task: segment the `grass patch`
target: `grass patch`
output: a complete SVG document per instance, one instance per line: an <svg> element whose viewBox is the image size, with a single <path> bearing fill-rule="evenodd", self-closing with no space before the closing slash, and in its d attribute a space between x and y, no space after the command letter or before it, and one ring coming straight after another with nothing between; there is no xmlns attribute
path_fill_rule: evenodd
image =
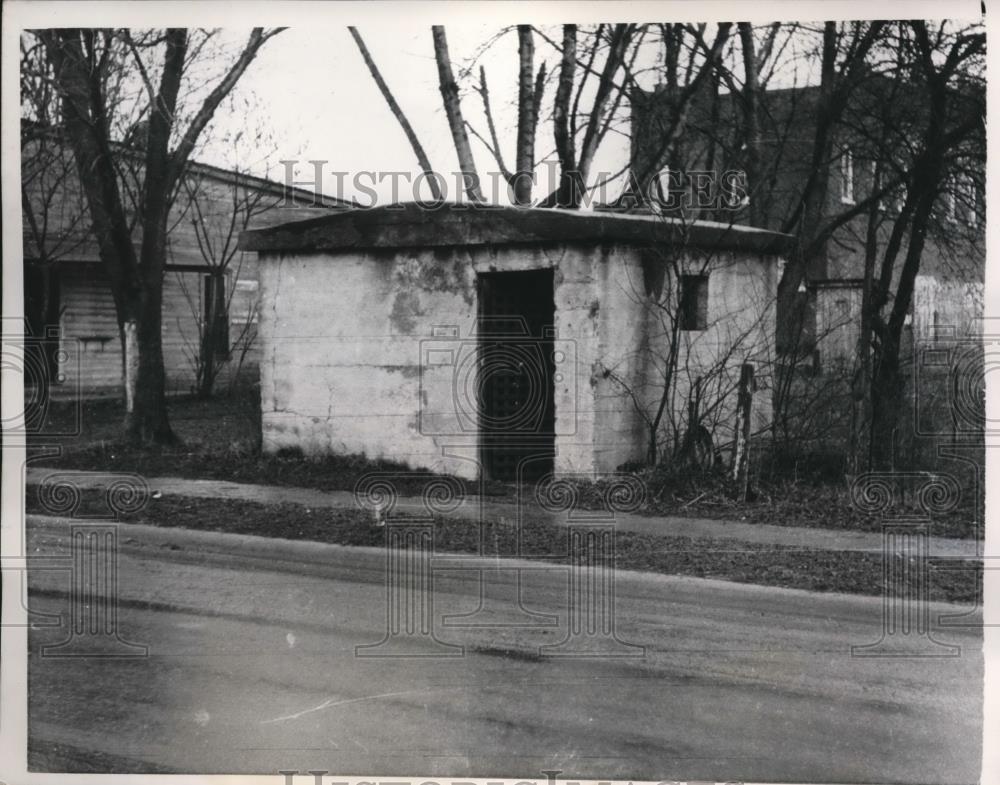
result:
<svg viewBox="0 0 1000 785"><path fill-rule="evenodd" d="M203 400L193 398L175 399L169 403L171 423L182 443L173 447L132 448L120 442L123 413L119 402L110 400L85 402L82 410L79 435L59 439L41 438L35 440L38 444L62 443L62 455L32 461L32 465L96 471L136 473L147 477L164 476L310 488L320 490L353 490L359 479L372 472L391 472L398 475L397 486L400 494L420 493L428 479L435 476L431 471L412 470L399 462L374 459L361 455L332 455L306 456L299 450L291 449L265 455L260 452L259 402L244 395ZM65 432L73 428L76 416L73 406L54 403L50 408L46 431ZM466 493L511 496L513 491L507 484L460 481Z"/></svg>
<svg viewBox="0 0 1000 785"><path fill-rule="evenodd" d="M881 554L800 549L731 540L654 535L632 532L616 533L616 567L674 575L684 575L798 589L879 595L884 591ZM150 501L142 510L123 516L123 522L293 539L353 546L385 546L385 527L375 526L369 512L352 509L315 509L296 504L265 504L240 500L208 499L168 495ZM967 570L931 569L929 590L932 599L972 603L980 596L982 572L970 561ZM564 561L567 553L567 529L539 521L524 527L520 557L548 561ZM441 553L479 553L481 527L472 520L436 518L434 522L435 550ZM509 523L487 522L483 531L487 556L514 556L517 530ZM100 490L86 490L80 513L106 514L104 495ZM28 494L28 512L43 512L34 494Z"/></svg>
<svg viewBox="0 0 1000 785"><path fill-rule="evenodd" d="M322 490L353 490L359 479L371 472L389 472L399 475L395 481L399 493L419 495L432 472L413 472L403 464L355 455L305 456L295 449L268 456L260 453L260 405L256 390L243 390L240 394L208 400L174 398L170 403L171 422L182 442L180 447L138 450L122 446L118 441L123 416L120 402L113 400L84 403L78 436L63 439L64 454L31 462L36 465L110 472L131 472L149 477L168 476L308 488ZM783 481L771 475L757 480L755 499L738 505L723 474L683 474L667 466L635 473L646 487L646 502L639 514L711 518L777 525L880 532L884 522L881 518L862 514L852 506L846 481ZM977 518L977 489L964 490L958 509L931 519L931 532L936 536L963 538L983 537L983 525ZM577 482L577 501L582 508L601 509L606 483ZM483 484L459 480L466 493L511 499L515 493L512 484L493 482ZM57 432L72 429L76 415L74 406L51 404L46 430Z"/></svg>
<svg viewBox="0 0 1000 785"><path fill-rule="evenodd" d="M658 487L658 492L652 495L647 511L651 513L673 514L783 526L881 532L886 521L883 517L863 513L852 504L847 481L818 483L774 482L756 485L754 500L741 504L735 501L726 483L712 478L700 477L690 482ZM933 536L965 539L984 538L984 527L977 517L976 494L983 491L970 488L965 489L958 505L954 510L930 517L928 522ZM909 502L897 510L897 514L924 517L917 502ZM655 481L648 481L656 489Z"/></svg>

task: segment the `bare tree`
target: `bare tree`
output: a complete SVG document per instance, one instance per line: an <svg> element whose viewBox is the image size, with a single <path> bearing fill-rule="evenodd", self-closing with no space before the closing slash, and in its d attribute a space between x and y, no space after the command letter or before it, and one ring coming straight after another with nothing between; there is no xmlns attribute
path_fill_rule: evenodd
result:
<svg viewBox="0 0 1000 785"><path fill-rule="evenodd" d="M946 23L925 34L926 24L919 22L828 22L816 28L804 24L755 27L740 23L738 49L719 61L715 82L729 91L723 102L713 87L705 101L678 165L683 169L697 169L696 161L710 161L709 168L719 169L719 159L745 171L751 186L747 218L755 223L795 234L798 240L779 283L779 364L775 395L777 421L783 422L824 386L802 375L818 336L812 334L802 292L807 276L825 269L837 250L851 237L865 264L854 274L863 277L861 340L854 369L844 369L852 388L851 462L855 465L876 458L870 447L891 449L891 431L904 397L898 376L900 339L927 238L935 236L935 204L969 196L953 183L977 180L975 151L985 147L971 138L982 133L981 89L982 25L953 29ZM818 65L818 80L805 90L766 90L778 68L794 78L795 58ZM868 440L872 417L888 422L880 434ZM956 235L953 226L935 239L938 249ZM666 57L666 82L669 87L675 57ZM788 48L794 50L791 62L780 62ZM705 54L710 46L698 41ZM727 113L720 120L720 103Z"/></svg>
<svg viewBox="0 0 1000 785"><path fill-rule="evenodd" d="M519 54L519 76L516 178L514 182L514 203L521 205L527 204L531 201L532 181L535 165L535 136L545 80L545 63L540 66L537 77L534 73L534 43L531 25L518 25Z"/></svg>
<svg viewBox="0 0 1000 785"><path fill-rule="evenodd" d="M483 46L469 64L455 73L444 26L432 27L432 41L439 78L439 87L466 194L472 202L484 201L470 135L484 145L510 189L512 202L519 205L531 204L538 158L536 153L537 129L545 114L543 100L549 73L545 60L536 66L536 36L540 37L560 55L558 85L553 101L554 133L560 171L558 187L542 201L543 205L578 207L586 190L594 157L616 118L630 87L635 83L632 68L648 26L623 24L610 26L600 25L586 32L574 25L564 25L561 44L537 28L526 25L505 29ZM518 89L514 168L506 164L484 67L478 68L478 84L472 86L481 99L486 130L481 133L467 118L462 104L460 82L472 73L478 57L509 31L518 35ZM391 107L398 106L368 55L365 59L378 86ZM393 108L393 114L406 132L415 151L422 148L403 114ZM582 106L582 98L594 86L590 108ZM426 172L426 157L417 152L422 167ZM357 31L351 30L361 48Z"/></svg>
<svg viewBox="0 0 1000 785"><path fill-rule="evenodd" d="M453 75L444 26L432 26L432 33L434 50L439 76L439 86L454 146L458 159L460 170L464 179L464 187L470 199L474 202L483 202L478 174L461 108L459 89Z"/></svg>
<svg viewBox="0 0 1000 785"><path fill-rule="evenodd" d="M425 175L435 200L441 200L443 195L433 169L426 153L416 134L403 111L397 102L374 61L366 45L357 28L349 27L348 29L354 40L373 79L378 87L390 110L404 132L408 141L416 156L421 170Z"/></svg>
<svg viewBox="0 0 1000 785"><path fill-rule="evenodd" d="M21 197L23 224L23 251L25 262L25 315L35 336L50 337L60 329L62 311L58 293L58 266L86 243L86 205L76 179L74 161L54 126L52 114L58 107L50 81L39 77L45 57L43 46L22 37L20 80L22 115L20 131L21 151ZM56 341L43 341L29 343L31 350L45 355L35 358L39 368L54 370ZM47 400L51 372L37 375L38 394Z"/></svg>
<svg viewBox="0 0 1000 785"><path fill-rule="evenodd" d="M873 283L867 325L872 330L875 358L871 385L873 419L871 453L874 464L891 463L898 406L903 396L900 369L902 332L910 310L914 288L927 240L935 220L935 209L963 156L979 160L985 147L985 91L981 80L986 37L980 26L952 30L945 22L932 31L924 21L914 20L900 29L912 40L913 60L904 66L925 92L925 124L915 144L915 152L905 172L905 197L880 261L878 277ZM979 186L974 183L969 208L978 211L975 194ZM895 270L901 256L903 264Z"/></svg>
<svg viewBox="0 0 1000 785"><path fill-rule="evenodd" d="M705 26L676 25L664 26L665 65L667 121L651 154L647 154L638 171L634 176L643 192L647 190L651 181L666 167L678 169L677 143L687 126L688 113L706 82L721 70L720 59L724 48L730 37L731 24L725 23L717 26L716 34L710 46L704 40ZM686 42L687 37L699 43L704 51L704 58L699 65L695 57L696 48ZM687 65L682 75L678 65L685 45L688 49Z"/></svg>
<svg viewBox="0 0 1000 785"><path fill-rule="evenodd" d="M687 24L563 26L559 37L541 28L518 27L518 78L516 162L508 168L484 69L479 67L477 86L486 126L481 134L462 112L458 84L472 72L477 58L512 27L489 40L455 79L441 28L434 33L443 96L463 172L470 174L475 166L463 124L488 151L509 185L520 185L536 123L551 120L559 183L541 205L577 207L587 190L596 149L620 117L621 102L647 100L636 88L638 53L644 42L662 48L655 70L660 86L651 98L664 106L644 140L634 137L631 182L641 195L658 185L663 171L743 170L750 190L741 219L797 236L776 290L779 326L774 397L778 413L832 392L822 383L799 384L817 337L809 327L805 283L828 265L831 253L853 235L863 251L863 299L858 364L843 370L852 401L851 454L856 465L861 454L893 444L884 430L870 441L862 436L873 419L889 422L899 407L900 340L928 236L934 237L942 200L975 202L976 188L981 192L983 26L957 27L916 22L830 22L814 25L799 23L692 25ZM534 41L541 38L558 56L549 114L540 107L547 67L537 68ZM514 187L513 202L530 204L530 193ZM941 248L953 242L953 230L933 240ZM853 175L861 164L870 165L871 175ZM892 217L884 205L899 201Z"/></svg>
<svg viewBox="0 0 1000 785"><path fill-rule="evenodd" d="M44 45L53 86L61 102L63 123L84 189L93 228L115 301L124 354L125 438L135 444L166 443L176 441L167 416L161 333L162 292L170 208L191 155L222 101L228 96L266 42L282 29L255 28L230 64L193 108L185 125L182 89L205 45L216 33L175 28L138 34L128 30L64 29L36 30L35 35ZM140 216L141 241L134 243L116 167L113 128L120 116L114 89L131 76L141 83L146 101L137 114L141 122L138 132L144 141ZM206 84L199 78L193 78L188 91L205 93Z"/></svg>
<svg viewBox="0 0 1000 785"><path fill-rule="evenodd" d="M682 214L661 217L667 239L642 251L641 276L630 275L627 297L639 307L644 338L634 349L624 353L619 360L601 372L621 390L647 431L645 463L652 467L668 461L686 467L710 468L715 462L717 452L729 445L718 436L731 432L741 364L754 362L762 378L770 378L773 364L773 335L767 328L774 313L774 293L765 290L762 277L760 286L746 285L738 291L738 302L727 302L725 285L709 299L709 280L723 278L731 272L740 273L745 262L715 248L694 246L689 239L693 219Z"/></svg>
<svg viewBox="0 0 1000 785"><path fill-rule="evenodd" d="M197 327L194 345L187 348L195 373L196 392L199 397L211 397L219 373L235 356L234 373L238 374L255 337L256 303L249 305L238 324L231 321L231 307L246 261L246 254L238 249L239 234L248 229L256 217L274 208L280 201L279 197L265 194L258 189L238 182L226 187L229 193L229 200L224 211L212 208L215 201L210 185L204 178L188 176L184 179L183 188L190 207L189 216L200 254L205 263L210 283L203 292L191 291L182 274L178 275L180 287L190 307L193 322ZM238 328L235 334L230 334L233 324Z"/></svg>

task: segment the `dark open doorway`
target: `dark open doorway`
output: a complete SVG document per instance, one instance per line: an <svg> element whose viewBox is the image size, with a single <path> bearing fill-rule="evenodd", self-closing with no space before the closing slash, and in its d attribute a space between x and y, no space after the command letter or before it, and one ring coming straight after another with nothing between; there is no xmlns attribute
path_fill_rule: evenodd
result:
<svg viewBox="0 0 1000 785"><path fill-rule="evenodd" d="M534 479L551 472L555 449L554 364L553 360L554 318L555 314L553 270L491 273L479 275L479 398L481 456L486 477L495 480Z"/></svg>

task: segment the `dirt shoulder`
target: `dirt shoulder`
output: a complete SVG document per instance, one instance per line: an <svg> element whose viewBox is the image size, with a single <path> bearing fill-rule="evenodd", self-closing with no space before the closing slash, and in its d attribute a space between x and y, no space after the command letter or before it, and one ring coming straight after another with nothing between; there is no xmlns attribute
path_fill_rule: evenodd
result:
<svg viewBox="0 0 1000 785"><path fill-rule="evenodd" d="M670 536L621 531L615 533L615 565L620 569L709 578L779 587L880 596L884 585L882 554L809 549L745 542L735 539ZM290 503L265 503L234 499L218 499L166 495L150 500L142 509L122 515L120 522L264 536L344 545L385 547L386 527L377 525L370 512L356 509L316 508ZM488 522L438 517L433 519L434 549L440 553L473 553L492 557L517 556L522 558L567 562L568 532L567 528L535 521L520 531L508 521ZM981 592L982 572L973 561L929 561L929 600L974 603ZM104 492L86 489L78 514L106 514ZM27 494L28 513L45 513L35 494Z"/></svg>

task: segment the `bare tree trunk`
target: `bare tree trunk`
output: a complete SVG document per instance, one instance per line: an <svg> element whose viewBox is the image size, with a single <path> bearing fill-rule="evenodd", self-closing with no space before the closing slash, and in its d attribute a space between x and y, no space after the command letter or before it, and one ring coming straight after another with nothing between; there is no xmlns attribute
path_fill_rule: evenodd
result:
<svg viewBox="0 0 1000 785"><path fill-rule="evenodd" d="M749 457L751 430L752 403L755 386L753 364L746 363L742 365L739 384L736 420L736 426L734 430L733 477L736 484L736 500L743 503L747 500L749 489L750 462Z"/></svg>
<svg viewBox="0 0 1000 785"><path fill-rule="evenodd" d="M838 114L834 99L836 91L837 31L835 22L827 22L824 28L819 96L816 112L816 123L811 158L811 168L797 209L784 228L788 230L797 227L799 240L784 269L778 287L777 312L782 323L791 324L791 315L795 313L796 294L806 277L806 272L817 256L822 256L824 251L809 252L812 236L817 231L827 197L832 144L832 126ZM793 334L784 335L782 342L797 357L802 329L796 329Z"/></svg>
<svg viewBox="0 0 1000 785"><path fill-rule="evenodd" d="M658 446L658 432L672 395L680 345L680 316L677 311L677 307L672 305L666 316L670 321L669 343L665 362L662 385L656 411L650 422L647 461L650 466L655 466L659 461ZM680 272L677 265L673 265L673 269L669 272L675 285L680 279Z"/></svg>
<svg viewBox="0 0 1000 785"><path fill-rule="evenodd" d="M377 67L357 29L353 26L348 28L360 52L371 75L392 113L402 129L418 160L418 164L425 175L434 199L438 201L443 200L443 194L428 157L416 134Z"/></svg>
<svg viewBox="0 0 1000 785"><path fill-rule="evenodd" d="M902 334L912 299L913 290L920 263L940 177L943 154L940 141L929 141L928 153L915 168L914 189L918 195L911 225L906 255L900 274L889 319L881 332L879 356L874 376L873 393L875 404L872 427L873 461L878 468L893 467L897 456L892 452L895 442L893 436L897 428L903 397L903 380L900 370ZM937 114L932 112L931 126L938 125ZM940 136L933 129L928 135L936 140Z"/></svg>
<svg viewBox="0 0 1000 785"><path fill-rule="evenodd" d="M752 24L743 22L738 24L744 67L744 87L743 91L746 153L745 166L747 182L751 188L759 187L760 161L759 96L759 65L757 59ZM751 224L755 226L760 225L762 210L758 199L751 197L749 207L749 216Z"/></svg>
<svg viewBox="0 0 1000 785"><path fill-rule="evenodd" d="M865 258L858 351L859 359L852 391L852 415L849 459L849 470L851 474L858 474L870 464L871 448L870 426L871 422L872 345L872 323L871 314L875 264L878 250L878 201L869 207L866 231ZM874 179L878 181L878 167Z"/></svg>
<svg viewBox="0 0 1000 785"><path fill-rule="evenodd" d="M570 129L570 104L576 72L577 42L577 25L563 25L562 55L558 85L553 106L553 118L555 145L560 166L560 181L555 200L556 206L573 206L579 203L581 197L574 197L573 190L577 180L573 173L576 167L575 140Z"/></svg>
<svg viewBox="0 0 1000 785"><path fill-rule="evenodd" d="M658 149L636 178L644 194L652 181L669 162L676 151L676 145L685 128L688 111L693 100L701 86L711 73L718 68L718 62L729 36L732 25L728 23L722 23L718 25L715 39L710 47L706 46L705 61L685 88L677 94L676 100L671 101L671 112L670 125L663 136ZM673 60L672 53L668 59ZM676 76L670 76L671 81Z"/></svg>
<svg viewBox="0 0 1000 785"><path fill-rule="evenodd" d="M795 295L805 278L808 268L825 254L825 243L813 242L820 234L828 190L834 126L842 115L852 92L864 71L865 59L875 44L885 22L853 23L854 33L848 56L838 69L839 35L836 22L828 22L824 25L821 62L821 76L809 173L798 204L783 226L782 231L796 233L799 239L798 249L792 253L784 269L778 288L778 319L793 312Z"/></svg>
<svg viewBox="0 0 1000 785"><path fill-rule="evenodd" d="M125 431L127 441L134 444L168 444L176 441L167 417L165 389L165 375L162 350L161 289L148 293L138 310L138 318L125 324L126 344L126 367L128 371L126 390L127 400L131 400L132 406L126 410Z"/></svg>
<svg viewBox="0 0 1000 785"><path fill-rule="evenodd" d="M458 86L453 75L448 51L446 34L443 26L432 26L435 56L438 68L440 90L454 145L463 177L466 192L470 200L479 203L485 201L480 188L478 175L468 135L462 113Z"/></svg>
<svg viewBox="0 0 1000 785"><path fill-rule="evenodd" d="M203 329L200 350L199 363L198 396L202 398L210 398L214 387L216 372L216 354L215 349L218 339L218 329L216 325L217 316L215 312L215 307L213 303L208 303L207 326Z"/></svg>
<svg viewBox="0 0 1000 785"><path fill-rule="evenodd" d="M125 68L111 56L114 34L130 42L129 31L82 29L47 30L38 32L54 70L54 83L60 96L66 131L85 195L101 258L110 281L123 345L123 384L126 409L124 436L128 442L138 444L168 444L176 441L167 417L162 340L162 288L167 249L167 219L178 183L199 137L222 102L251 63L262 45L281 29L265 33L262 28L254 28L243 50L223 77L207 95L171 153L170 144L176 125L177 99L188 56L188 29L168 28L162 37L165 53L157 86L139 60L138 70L150 100L141 205L142 219L141 251L137 255L121 196L110 134L111 107L107 102L106 81L110 67Z"/></svg>
<svg viewBox="0 0 1000 785"><path fill-rule="evenodd" d="M533 184L535 141L538 112L544 76L544 63L539 72L536 86L534 70L534 45L531 25L518 25L519 53L518 127L516 155L516 168L513 186L515 205L526 205L530 203L532 194Z"/></svg>

